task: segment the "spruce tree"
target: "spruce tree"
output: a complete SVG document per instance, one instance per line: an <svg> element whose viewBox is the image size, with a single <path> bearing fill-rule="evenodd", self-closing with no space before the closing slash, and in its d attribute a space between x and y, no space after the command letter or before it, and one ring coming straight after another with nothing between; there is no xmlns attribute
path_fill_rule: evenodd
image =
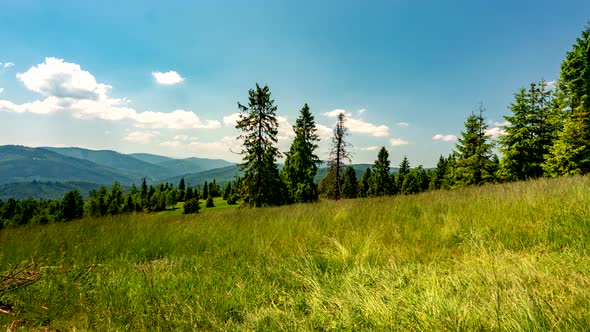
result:
<svg viewBox="0 0 590 332"><path fill-rule="evenodd" d="M406 155L404 157L401 162L398 169L397 182L397 188L401 193L402 189L405 178L409 173L411 169L410 168L410 163Z"/></svg>
<svg viewBox="0 0 590 332"><path fill-rule="evenodd" d="M209 193L209 187L207 181L204 182L204 187L202 197L200 197L204 200L205 200L210 196Z"/></svg>
<svg viewBox="0 0 590 332"><path fill-rule="evenodd" d="M287 187L289 195L291 201L299 203L305 202L309 202L317 200L317 189L314 180L321 162L317 155L313 153L318 147L319 138L314 118L310 111L309 107L306 103L301 110L300 115L293 127L295 133L295 137L291 145L289 152L287 152L284 166L282 172L282 177Z"/></svg>
<svg viewBox="0 0 590 332"><path fill-rule="evenodd" d="M374 163L372 167L372 173L373 173L371 186L372 188L371 193L376 196L380 196L392 194L391 185L389 153L385 147L382 147L379 152L377 158Z"/></svg>
<svg viewBox="0 0 590 332"><path fill-rule="evenodd" d="M509 124L503 127L505 134L499 137L500 150L503 154L501 165L500 176L505 180L523 180L527 178L536 178L543 175L544 156L548 153L557 129L552 120L554 115L553 100L553 92L546 87L546 82L542 81L537 83L531 83L528 91L523 88L515 95L515 100L510 107L512 116L503 116Z"/></svg>
<svg viewBox="0 0 590 332"><path fill-rule="evenodd" d="M184 178L181 178L181 179L178 186L179 193L179 197L177 198L181 201L184 201L185 197L185 190L186 188Z"/></svg>
<svg viewBox="0 0 590 332"><path fill-rule="evenodd" d="M241 113L236 128L244 132L238 138L243 141L243 147L241 151L243 162L240 167L243 172L243 187L242 191L244 204L254 207L259 207L267 205L279 205L285 202L285 191L284 184L280 178L276 160L281 155L277 147L278 122L275 115L277 108L272 99L268 86L261 87L256 83L256 88L249 90L248 107L237 102Z"/></svg>
<svg viewBox="0 0 590 332"><path fill-rule="evenodd" d="M356 198L358 194L357 189L358 184L357 181L356 172L353 167L349 165L346 168L344 175L342 190L342 197L347 198Z"/></svg>
<svg viewBox="0 0 590 332"><path fill-rule="evenodd" d="M343 176L344 166L346 161L350 161L350 154L348 151L349 144L344 140L347 135L347 129L345 126L345 116L341 112L338 116L336 126L333 132L332 139L332 143L329 160L329 175L333 182L333 186L329 195L332 198L337 200L340 199L342 192Z"/></svg>
<svg viewBox="0 0 590 332"><path fill-rule="evenodd" d="M551 176L574 174L585 174L590 173L590 26L588 26L577 40L572 50L567 53L566 58L561 65L559 88L563 96L566 121L549 151L544 167L547 174Z"/></svg>
<svg viewBox="0 0 590 332"><path fill-rule="evenodd" d="M361 197L365 197L369 196L370 188L371 182L372 184L372 174L371 167L367 167L369 168L366 168L360 180L359 179L358 194Z"/></svg>
<svg viewBox="0 0 590 332"><path fill-rule="evenodd" d="M489 138L485 133L488 127L483 116L483 106L481 103L478 114L472 113L467 119L465 123L465 131L461 135L456 146L458 154L455 171L456 180L459 186L472 185L478 185L487 182L493 182L495 178L494 170L495 166L492 160L492 143Z"/></svg>
<svg viewBox="0 0 590 332"><path fill-rule="evenodd" d="M441 155L438 162L431 179L430 188L434 190L440 189L443 188L443 185L446 173L447 173L448 161L445 157Z"/></svg>

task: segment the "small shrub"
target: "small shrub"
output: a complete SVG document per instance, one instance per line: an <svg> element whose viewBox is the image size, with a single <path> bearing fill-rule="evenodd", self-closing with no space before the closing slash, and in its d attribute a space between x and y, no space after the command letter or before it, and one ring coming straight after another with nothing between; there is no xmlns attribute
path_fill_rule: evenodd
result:
<svg viewBox="0 0 590 332"><path fill-rule="evenodd" d="M191 198L184 203L184 208L183 213L185 214L189 214L198 213L198 212L200 209L200 204L198 200L194 198Z"/></svg>

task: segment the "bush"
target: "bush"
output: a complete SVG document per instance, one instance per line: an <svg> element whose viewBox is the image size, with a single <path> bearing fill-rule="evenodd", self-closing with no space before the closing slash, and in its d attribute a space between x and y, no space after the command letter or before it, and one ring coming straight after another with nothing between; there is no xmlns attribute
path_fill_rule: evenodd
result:
<svg viewBox="0 0 590 332"><path fill-rule="evenodd" d="M198 213L198 212L200 209L200 204L198 200L194 198L191 198L184 203L184 207L183 212L185 214L189 214Z"/></svg>
<svg viewBox="0 0 590 332"><path fill-rule="evenodd" d="M206 201L206 207L209 208L215 207L213 200L214 199L210 196L209 196Z"/></svg>

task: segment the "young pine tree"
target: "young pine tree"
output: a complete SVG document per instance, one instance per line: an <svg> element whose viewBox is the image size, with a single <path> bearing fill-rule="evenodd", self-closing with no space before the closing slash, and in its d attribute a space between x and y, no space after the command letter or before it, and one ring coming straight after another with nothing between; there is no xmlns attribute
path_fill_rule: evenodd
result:
<svg viewBox="0 0 590 332"><path fill-rule="evenodd" d="M356 172L353 167L349 165L346 168L344 175L342 190L342 197L347 198L355 198L358 196L357 189L358 184L357 181Z"/></svg>
<svg viewBox="0 0 590 332"><path fill-rule="evenodd" d="M314 152L318 147L319 138L314 118L310 111L309 107L306 103L301 110L300 115L293 127L295 133L295 137L291 145L289 152L287 152L284 166L282 172L282 177L287 187L290 200L298 203L309 202L317 200L317 189L314 180L318 170L318 166L322 162Z"/></svg>
<svg viewBox="0 0 590 332"><path fill-rule="evenodd" d="M488 182L493 182L495 179L495 165L492 161L492 143L486 133L487 128L483 115L483 105L480 104L479 114L472 113L467 119L465 123L465 130L460 137L456 146L458 153L458 159L456 163L455 174L458 186L475 185L479 185Z"/></svg>
<svg viewBox="0 0 590 332"><path fill-rule="evenodd" d="M238 138L244 142L241 152L244 158L240 168L243 172L243 181L242 196L244 204L253 207L259 207L267 205L279 205L285 202L285 191L284 184L280 178L276 160L281 155L277 147L278 122L276 118L277 107L272 99L268 86L261 87L256 83L256 88L249 90L248 106L243 105L238 102L238 106L241 112L236 128L243 132Z"/></svg>
<svg viewBox="0 0 590 332"><path fill-rule="evenodd" d="M388 195L392 194L392 190L390 172L390 167L389 154L386 148L382 147L379 152L377 158L374 163L372 167L372 173L373 173L371 186L372 188L371 193L375 196L379 196Z"/></svg>

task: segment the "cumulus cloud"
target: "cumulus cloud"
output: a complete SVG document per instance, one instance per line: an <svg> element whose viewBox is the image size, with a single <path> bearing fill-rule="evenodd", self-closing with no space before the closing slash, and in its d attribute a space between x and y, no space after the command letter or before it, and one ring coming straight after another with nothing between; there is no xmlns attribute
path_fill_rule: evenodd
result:
<svg viewBox="0 0 590 332"><path fill-rule="evenodd" d="M214 156L219 157L219 151L225 151L236 150L238 146L234 136L225 136L218 141L208 142L179 140L175 136L174 140L170 140L159 143L160 146L188 151L192 151L197 152L201 155L206 156Z"/></svg>
<svg viewBox="0 0 590 332"><path fill-rule="evenodd" d="M173 70L164 73L159 71L156 71L152 72L152 76L157 80L155 81L159 84L166 85L172 85L177 84L185 80L184 79L180 74L179 74Z"/></svg>
<svg viewBox="0 0 590 332"><path fill-rule="evenodd" d="M393 138L389 141L392 146L397 146L406 145L410 143L406 140L399 138Z"/></svg>
<svg viewBox="0 0 590 332"><path fill-rule="evenodd" d="M432 137L432 140L439 140L447 142L453 142L457 140L457 136L451 134L445 135L439 134L437 134Z"/></svg>
<svg viewBox="0 0 590 332"><path fill-rule="evenodd" d="M316 124L316 128L318 129L318 134L320 137L321 138L330 138L332 135L333 134L333 130L330 128L324 125L320 124Z"/></svg>
<svg viewBox="0 0 590 332"><path fill-rule="evenodd" d="M0 94L3 93L4 89L5 88L0 88Z"/></svg>
<svg viewBox="0 0 590 332"><path fill-rule="evenodd" d="M371 135L377 137L382 137L389 136L389 127L384 125L376 125L365 121L359 118L354 118L351 113L340 109L336 109L331 111L323 113L324 116L331 117L337 117L341 113L345 114L348 129L354 133L363 133Z"/></svg>
<svg viewBox="0 0 590 332"><path fill-rule="evenodd" d="M30 90L43 95L46 99L20 104L5 100L0 100L0 111L15 112L21 113L26 112L41 114L46 114L56 112L69 112L74 118L87 119L99 119L113 121L120 121L125 120L134 123L136 127L151 128L190 129L203 129L220 128L221 122L214 120L208 120L202 121L195 113L184 110L176 110L172 112L140 112L127 106L128 100L124 98L113 98L109 96L110 85L99 83L91 73L82 69L78 64L68 63L61 59L51 58L46 58L44 63L31 67L26 73L17 73L17 78Z"/></svg>
<svg viewBox="0 0 590 332"><path fill-rule="evenodd" d="M12 62L8 62L4 63L0 62L0 67L3 68L9 68L14 66L14 63Z"/></svg>
<svg viewBox="0 0 590 332"><path fill-rule="evenodd" d="M125 139L124 140L135 143L144 144L150 144L154 138L160 135L160 133L156 131L132 131L134 132L129 132L127 136L123 138Z"/></svg>
<svg viewBox="0 0 590 332"><path fill-rule="evenodd" d="M498 138L498 137L506 134L506 131L502 128L504 127L494 127L486 130L485 133L486 136L494 138Z"/></svg>
<svg viewBox="0 0 590 332"><path fill-rule="evenodd" d="M152 72L152 75L155 79L158 84L167 85L174 85L180 83L185 79L179 75L176 71L161 72L157 71L158 72Z"/></svg>
<svg viewBox="0 0 590 332"><path fill-rule="evenodd" d="M545 86L550 90L551 90L555 89L557 85L557 81L555 80L551 80L553 81L549 81L545 83Z"/></svg>
<svg viewBox="0 0 590 332"><path fill-rule="evenodd" d="M228 126L235 126L240 117L240 113L237 112L223 117L223 123Z"/></svg>
<svg viewBox="0 0 590 332"><path fill-rule="evenodd" d="M334 109L334 110L327 112L321 114L327 117L336 117L341 113L345 115L343 116L349 117L353 115L351 113L341 109Z"/></svg>
<svg viewBox="0 0 590 332"><path fill-rule="evenodd" d="M395 124L397 125L395 126L402 127L409 127L409 123L407 122L399 122Z"/></svg>

